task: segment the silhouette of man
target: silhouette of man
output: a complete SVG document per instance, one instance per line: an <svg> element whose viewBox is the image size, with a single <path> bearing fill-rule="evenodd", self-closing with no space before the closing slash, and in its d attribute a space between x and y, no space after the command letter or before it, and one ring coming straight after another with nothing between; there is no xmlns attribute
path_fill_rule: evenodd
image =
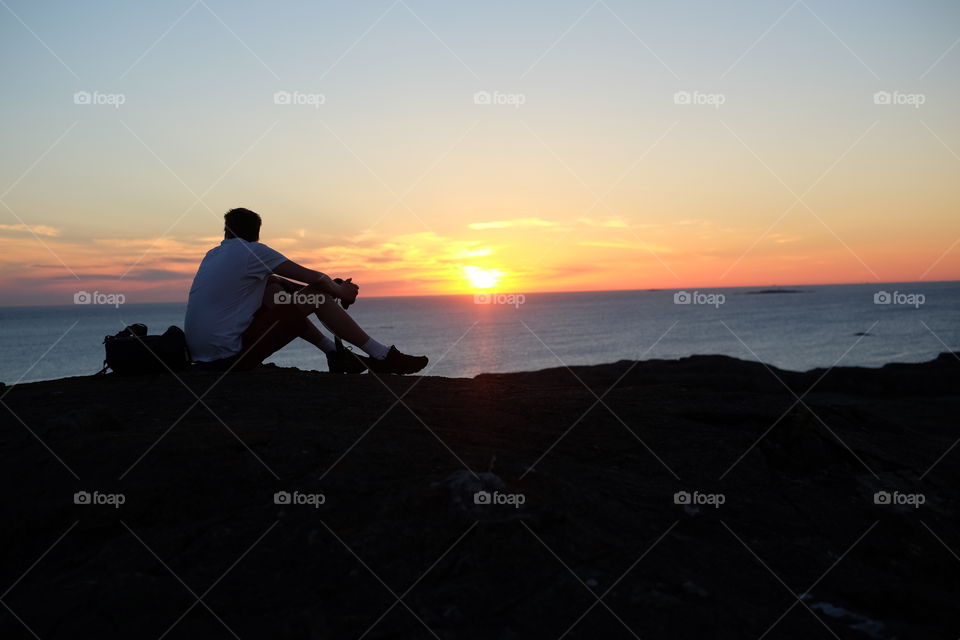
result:
<svg viewBox="0 0 960 640"><path fill-rule="evenodd" d="M356 300L359 288L351 279L335 281L323 273L301 266L259 241L261 216L243 207L226 212L224 240L206 254L199 266L190 290L185 320L185 334L192 358L206 368L249 370L299 336L325 352L331 373L360 373L368 369L375 373L409 374L422 370L428 362L428 357L407 355L372 338L355 322L338 301L350 304ZM360 348L368 357L357 355L322 333L309 318L314 314L333 334Z"/></svg>

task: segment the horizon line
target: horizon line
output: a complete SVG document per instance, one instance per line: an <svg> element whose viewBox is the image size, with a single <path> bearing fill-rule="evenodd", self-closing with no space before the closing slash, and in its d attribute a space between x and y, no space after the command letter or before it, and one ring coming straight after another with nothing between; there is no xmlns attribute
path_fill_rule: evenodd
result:
<svg viewBox="0 0 960 640"><path fill-rule="evenodd" d="M651 292L666 291L737 289L779 289L808 287L844 286L918 284L943 284L960 283L960 279L955 280L931 280L875 282L869 281L829 283L773 284L758 284L721 287L715 286L694 286L617 289L559 290L515 291L499 291L492 289L460 293L441 293L363 296L368 300L402 298L466 297L477 295L509 295L607 293ZM48 307L71 307L88 305L64 304L0 304L0 308L5 309ZM180 300L129 303L142 305L157 304L186 304L187 298Z"/></svg>

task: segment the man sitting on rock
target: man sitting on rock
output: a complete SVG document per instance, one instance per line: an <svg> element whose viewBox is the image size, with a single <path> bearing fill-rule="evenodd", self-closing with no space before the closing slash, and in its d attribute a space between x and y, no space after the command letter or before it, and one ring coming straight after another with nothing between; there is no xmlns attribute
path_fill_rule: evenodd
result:
<svg viewBox="0 0 960 640"><path fill-rule="evenodd" d="M250 369L299 336L325 352L331 373L360 373L368 369L374 373L412 374L423 369L429 360L426 356L412 356L401 353L395 346L388 347L372 338L356 323L339 303L351 304L356 300L359 287L349 279L335 281L323 273L301 266L259 241L261 218L256 212L236 207L225 214L225 240L205 254L191 286L185 320L186 339L192 358L203 366L215 370ZM322 333L309 318L314 314L334 335L359 347L368 357L356 355Z"/></svg>

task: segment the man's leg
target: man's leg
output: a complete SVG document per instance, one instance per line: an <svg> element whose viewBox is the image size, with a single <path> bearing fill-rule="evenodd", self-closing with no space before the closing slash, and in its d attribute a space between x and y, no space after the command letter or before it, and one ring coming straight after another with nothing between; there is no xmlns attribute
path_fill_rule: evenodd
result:
<svg viewBox="0 0 960 640"><path fill-rule="evenodd" d="M301 314L295 306L279 304L273 307L261 306L255 314L250 325L242 334L242 350L239 355L236 366L237 370L247 370L258 366L265 359L299 336L304 330L303 325L309 323L309 319Z"/></svg>
<svg viewBox="0 0 960 640"><path fill-rule="evenodd" d="M323 292L318 285L300 286L285 279L271 276L265 289L264 302L244 336L244 351L241 362L245 368L255 366L297 337L322 343L327 338L310 322L309 315L315 315L335 335L357 346L371 357L359 360L373 371L379 373L412 373L422 370L428 363L426 356L410 356L401 352L394 346L388 347L371 338L347 313L333 297ZM289 296L275 296L279 292L286 292Z"/></svg>
<svg viewBox="0 0 960 640"><path fill-rule="evenodd" d="M271 309L286 300L292 300L292 296L302 290L304 286L278 276L270 275L264 293L262 305ZM308 319L301 324L297 336L314 345L328 355L336 351L335 343L318 329L315 324ZM291 298L277 297L278 294L285 294Z"/></svg>
<svg viewBox="0 0 960 640"><path fill-rule="evenodd" d="M302 288L299 293L303 296L303 301L298 302L298 306L305 316L313 313L324 325L328 330L343 339L361 348L370 341L370 337L339 304L336 300L328 294L324 294L319 288L313 285L309 285ZM316 328L313 324L309 323L312 327Z"/></svg>
<svg viewBox="0 0 960 640"><path fill-rule="evenodd" d="M308 315L313 314L335 335L357 346L371 357L363 360L371 370L377 373L412 373L422 370L429 360L424 356L410 356L402 353L393 346L388 347L371 338L340 305L332 296L323 293L317 285L308 285L298 292L303 295L297 305L305 320L309 323Z"/></svg>
<svg viewBox="0 0 960 640"><path fill-rule="evenodd" d="M329 354L336 351L336 346L334 341L326 335L312 322L307 317L307 322L304 323L301 333L297 336L312 344L325 353Z"/></svg>

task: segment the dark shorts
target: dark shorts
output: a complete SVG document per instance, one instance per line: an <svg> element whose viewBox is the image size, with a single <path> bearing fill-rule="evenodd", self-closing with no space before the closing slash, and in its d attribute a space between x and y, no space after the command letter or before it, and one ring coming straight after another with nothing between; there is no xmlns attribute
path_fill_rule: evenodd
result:
<svg viewBox="0 0 960 640"><path fill-rule="evenodd" d="M304 324L311 322L295 304L279 304L271 307L263 305L256 311L250 324L243 334L241 351L234 356L210 362L198 363L203 369L216 371L239 370L250 370L261 364L264 360L299 336L304 331ZM298 290L304 286L283 279L282 288L291 293Z"/></svg>

